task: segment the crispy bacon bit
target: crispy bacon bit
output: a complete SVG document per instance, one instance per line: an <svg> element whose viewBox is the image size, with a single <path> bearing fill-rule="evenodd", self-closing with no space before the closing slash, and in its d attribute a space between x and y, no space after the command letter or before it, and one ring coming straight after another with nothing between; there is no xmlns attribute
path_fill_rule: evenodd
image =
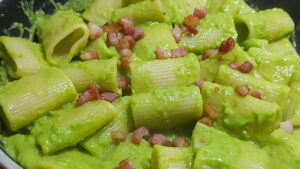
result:
<svg viewBox="0 0 300 169"><path fill-rule="evenodd" d="M130 46L130 50L131 49L135 46L136 42L134 38L132 38L134 37L130 35L126 35L125 37L124 35L124 39L125 39L129 42Z"/></svg>
<svg viewBox="0 0 300 169"><path fill-rule="evenodd" d="M249 88L247 85L239 85L241 86L236 86L235 91L236 93L243 97L246 97L244 96L248 95L250 89Z"/></svg>
<svg viewBox="0 0 300 169"><path fill-rule="evenodd" d="M135 30L133 36L133 38L137 41L143 38L144 38L144 32L142 28L138 28L136 29Z"/></svg>
<svg viewBox="0 0 300 169"><path fill-rule="evenodd" d="M188 146L188 142L186 138L187 137L180 136L182 137L178 137L173 140L173 146L176 147L187 147Z"/></svg>
<svg viewBox="0 0 300 169"><path fill-rule="evenodd" d="M112 103L114 101L119 97L119 94L118 93L110 92L104 92L100 94L101 99L104 100L105 100Z"/></svg>
<svg viewBox="0 0 300 169"><path fill-rule="evenodd" d="M169 55L167 51L168 50L166 50L162 48L158 47L156 51L155 50L155 54L158 60L159 59L168 59Z"/></svg>
<svg viewBox="0 0 300 169"><path fill-rule="evenodd" d="M226 53L232 50L235 46L235 42L233 38L231 37L227 38L229 39L223 41L220 46L219 51L219 52L224 53Z"/></svg>
<svg viewBox="0 0 300 169"><path fill-rule="evenodd" d="M213 126L212 125L212 120L208 117L204 117L197 122L199 122L203 124L208 126L209 127Z"/></svg>
<svg viewBox="0 0 300 169"><path fill-rule="evenodd" d="M238 69L240 65L241 64L239 64L236 62L232 62L228 65L233 69Z"/></svg>
<svg viewBox="0 0 300 169"><path fill-rule="evenodd" d="M118 83L118 87L121 89L125 90L129 90L130 88L131 83L130 79L124 76L120 76L120 74L117 78Z"/></svg>
<svg viewBox="0 0 300 169"><path fill-rule="evenodd" d="M122 38L123 39L119 40L119 42L116 46L117 49L119 50L126 49L130 49L131 47L130 43L129 43L128 39Z"/></svg>
<svg viewBox="0 0 300 169"><path fill-rule="evenodd" d="M189 37L193 37L194 35L198 34L198 29L195 27L188 27L189 32L188 35Z"/></svg>
<svg viewBox="0 0 300 169"><path fill-rule="evenodd" d="M286 133L291 134L292 134L294 130L293 123L291 120L287 120L289 121L281 122L280 124L280 128L284 130Z"/></svg>
<svg viewBox="0 0 300 169"><path fill-rule="evenodd" d="M89 22L88 25L89 30L90 34L89 38L92 40L94 40L102 36L103 31L102 27L100 27L97 25L91 22Z"/></svg>
<svg viewBox="0 0 300 169"><path fill-rule="evenodd" d="M135 169L134 163L129 159L126 159L120 162L118 167L113 168L115 169Z"/></svg>
<svg viewBox="0 0 300 169"><path fill-rule="evenodd" d="M205 52L202 58L199 59L199 61L203 61L208 59L209 57L218 53L218 50L216 49L210 49L206 51Z"/></svg>
<svg viewBox="0 0 300 169"><path fill-rule="evenodd" d="M120 66L124 69L127 70L129 70L131 61L130 57L122 57Z"/></svg>
<svg viewBox="0 0 300 169"><path fill-rule="evenodd" d="M199 33L198 32L198 29L197 31L196 27L199 23L199 21L197 17L192 15L190 15L184 18L184 23L187 27L190 33L195 34Z"/></svg>
<svg viewBox="0 0 300 169"><path fill-rule="evenodd" d="M187 26L186 26L182 24L181 26L180 24L180 29L184 32L188 32L188 30Z"/></svg>
<svg viewBox="0 0 300 169"><path fill-rule="evenodd" d="M121 49L119 52L119 53L122 57L126 57L130 58L132 55L132 51L129 49Z"/></svg>
<svg viewBox="0 0 300 169"><path fill-rule="evenodd" d="M260 92L258 91L253 91L251 94L251 96L259 99L262 100L262 97Z"/></svg>
<svg viewBox="0 0 300 169"><path fill-rule="evenodd" d="M164 135L160 134L154 134L150 142L153 147L156 143L157 144L164 146L167 146L168 145L168 141L166 137Z"/></svg>
<svg viewBox="0 0 300 169"><path fill-rule="evenodd" d="M136 144L140 144L142 141L142 139L144 139L148 140L150 137L150 133L148 129L144 127L141 127L137 129L133 132L132 137L132 142Z"/></svg>
<svg viewBox="0 0 300 169"><path fill-rule="evenodd" d="M182 32L181 28L177 25L176 24L173 30L172 34L177 43L181 41L180 40L182 39L183 30Z"/></svg>
<svg viewBox="0 0 300 169"><path fill-rule="evenodd" d="M194 27L198 25L199 23L199 21L197 17L192 15L188 15L188 16L184 18L184 24L188 27Z"/></svg>
<svg viewBox="0 0 300 169"><path fill-rule="evenodd" d="M126 141L126 137L125 136L122 132L118 131L111 131L111 136L113 139L114 140L119 143L122 142Z"/></svg>
<svg viewBox="0 0 300 169"><path fill-rule="evenodd" d="M177 49L172 49L171 52L171 57L174 58L183 57L187 55L187 48L175 48Z"/></svg>
<svg viewBox="0 0 300 169"><path fill-rule="evenodd" d="M204 104L204 112L205 112L209 115L210 119L214 120L217 119L218 115L218 114L214 108L213 109L212 105L208 104Z"/></svg>
<svg viewBox="0 0 300 169"><path fill-rule="evenodd" d="M81 106L87 102L89 102L95 100L99 100L100 98L99 92L100 90L100 86L98 85L89 85L88 88L88 90L80 95L76 102L76 103L77 106Z"/></svg>
<svg viewBox="0 0 300 169"><path fill-rule="evenodd" d="M118 33L117 34L117 38L120 40L124 38L124 33L120 32Z"/></svg>
<svg viewBox="0 0 300 169"><path fill-rule="evenodd" d="M204 83L206 80L207 79L203 78L199 81L194 83L195 86L196 84L197 88L198 86L201 92L204 84Z"/></svg>
<svg viewBox="0 0 300 169"><path fill-rule="evenodd" d="M118 24L122 26L124 31L124 34L127 35L133 35L135 31L134 24L132 20L126 17L123 17L118 20Z"/></svg>
<svg viewBox="0 0 300 169"><path fill-rule="evenodd" d="M241 65L235 62L230 63L229 66L233 69L235 69L241 72L242 73L247 73L247 74L251 72L253 68L253 64L248 61L246 61L242 64Z"/></svg>
<svg viewBox="0 0 300 169"><path fill-rule="evenodd" d="M253 68L253 64L248 61L245 61L244 64L240 65L238 69L241 73L246 73L247 74L251 72Z"/></svg>
<svg viewBox="0 0 300 169"><path fill-rule="evenodd" d="M107 35L107 44L110 46L117 46L119 42L119 40L117 34L113 32L108 32Z"/></svg>
<svg viewBox="0 0 300 169"><path fill-rule="evenodd" d="M94 60L99 58L97 51L87 51L89 52L82 53L80 56L81 60L85 61L90 60Z"/></svg>
<svg viewBox="0 0 300 169"><path fill-rule="evenodd" d="M103 31L106 32L113 32L117 34L118 33L122 30L122 27L119 25L106 25L102 26Z"/></svg>
<svg viewBox="0 0 300 169"><path fill-rule="evenodd" d="M215 88L215 92L219 92L220 88L216 87Z"/></svg>
<svg viewBox="0 0 300 169"><path fill-rule="evenodd" d="M202 18L206 18L205 17L209 11L207 9L203 9L201 10L197 8L195 8L194 11L193 15L200 19Z"/></svg>

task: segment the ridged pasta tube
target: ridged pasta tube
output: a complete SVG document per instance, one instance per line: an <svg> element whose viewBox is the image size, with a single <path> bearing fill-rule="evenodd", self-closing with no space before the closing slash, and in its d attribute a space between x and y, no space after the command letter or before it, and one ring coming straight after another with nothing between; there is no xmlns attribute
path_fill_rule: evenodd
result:
<svg viewBox="0 0 300 169"><path fill-rule="evenodd" d="M204 53L206 50L211 49L219 48L219 47L224 39L225 41L228 37L232 37L233 39L237 39L237 33L235 27L233 18L231 14L229 13L212 13L207 15L204 19L201 19L200 23L197 25L198 33L197 35L190 37L187 35L183 36L183 37L179 44L180 47L186 47L191 52L200 53Z"/></svg>
<svg viewBox="0 0 300 169"><path fill-rule="evenodd" d="M61 67L60 69L70 78L78 92L82 92L86 90L90 84L99 84L101 88L102 91L109 91L118 92L119 90L117 82L117 78L118 72L117 67L118 59L116 58L110 58L112 59L104 60L93 60L82 62L75 62L67 64Z"/></svg>
<svg viewBox="0 0 300 169"><path fill-rule="evenodd" d="M237 139L226 134L226 133L214 128L215 127L209 127L198 122L193 132L192 141L193 148L196 153L196 157L194 161L194 169L213 168L229 168L234 169L241 168L245 169L264 168L268 168L269 164L268 162L269 156L265 151L260 149L256 146L248 142Z"/></svg>
<svg viewBox="0 0 300 169"><path fill-rule="evenodd" d="M283 38L294 30L294 23L291 17L283 10L278 8L274 8L255 13L245 14L238 15L235 20L237 29L239 35L238 40L239 42L243 42L244 40L254 38L261 39L265 39L269 41L274 41Z"/></svg>
<svg viewBox="0 0 300 169"><path fill-rule="evenodd" d="M36 122L34 126L37 129L33 129L33 134L36 138L37 142L41 147L44 154L52 153L67 147L76 145L80 141L84 140L88 136L92 134L100 128L112 120L117 113L115 107L111 103L102 100L98 100L93 102L87 103L80 107L69 107L64 109L58 110L57 114L50 114L48 117Z"/></svg>
<svg viewBox="0 0 300 169"><path fill-rule="evenodd" d="M131 100L131 104L132 112L136 128L137 127L144 126L150 129L157 129L174 128L172 127L188 124L200 118L202 114L202 99L199 88L195 86L191 86L189 87L177 88L163 89L159 89L149 93L143 93L132 95Z"/></svg>
<svg viewBox="0 0 300 169"><path fill-rule="evenodd" d="M144 24L140 27L144 30L145 37L137 42L135 46L134 50L136 53L137 57L141 58L143 60L151 60L156 59L155 51L156 51L158 47L166 49L169 53L171 53L171 49L179 48L172 34L172 29L168 24L162 23L156 23L150 22L148 23Z"/></svg>
<svg viewBox="0 0 300 169"><path fill-rule="evenodd" d="M2 88L1 87L0 103L6 122L9 128L13 131L15 131L29 124L36 119L50 111L58 108L64 104L73 101L77 95L76 90L70 79L61 71L55 68L50 68L35 74L21 78L21 79L8 84Z"/></svg>
<svg viewBox="0 0 300 169"><path fill-rule="evenodd" d="M83 18L100 26L101 26L108 22L110 23L111 18L114 10L125 6L126 4L127 6L127 0L95 0L88 9L86 9L82 15Z"/></svg>
<svg viewBox="0 0 300 169"><path fill-rule="evenodd" d="M104 127L99 130L79 144L81 146L95 156L99 156L109 149L110 149L114 142L111 135L111 131L117 131L121 132L125 135L126 135L131 131L132 131L134 125L133 124L131 111L130 104L130 98L129 96L125 96L113 102L113 104L117 110L117 114L114 119L110 122Z"/></svg>
<svg viewBox="0 0 300 169"><path fill-rule="evenodd" d="M38 33L39 37L44 48L47 60L50 64L56 66L64 64L70 62L73 57L80 52L81 49L87 44L89 36L89 30L87 26L83 21L76 13L69 11L58 11L53 15L49 18L42 22L41 23L40 29Z"/></svg>
<svg viewBox="0 0 300 169"><path fill-rule="evenodd" d="M193 159L194 153L191 147L170 147L162 146L157 144L153 147L151 163L152 163L152 169L192 169Z"/></svg>
<svg viewBox="0 0 300 169"><path fill-rule="evenodd" d="M269 44L267 50L280 56L283 56L287 58L299 58L299 56L293 45L288 38L283 38L283 39L273 42Z"/></svg>
<svg viewBox="0 0 300 169"><path fill-rule="evenodd" d="M251 13L255 13L255 10L250 7L249 6L244 0L208 0L206 4L206 8L211 12L213 13L218 12L229 12L234 16L238 15L239 14Z"/></svg>
<svg viewBox="0 0 300 169"><path fill-rule="evenodd" d="M250 57L254 59L257 64L256 68L255 68L257 73L264 79L271 82L284 85L289 85L291 80L292 75L295 69L299 64L300 62L299 58L291 57L286 57L286 55L278 55L278 53L273 53L266 51L268 50L257 48L250 48L247 53L248 53Z"/></svg>
<svg viewBox="0 0 300 169"><path fill-rule="evenodd" d="M274 130L278 128L281 118L281 110L278 104L255 98L249 95L244 97L241 97L235 92L233 87L228 86L224 86L209 82L205 82L202 89L203 102L212 106L218 113L218 118L213 126L219 129L224 130L233 135L243 139L255 141L259 143L263 143L269 134Z"/></svg>
<svg viewBox="0 0 300 169"><path fill-rule="evenodd" d="M197 57L193 54L189 54L188 56L181 58L161 60L156 60L145 62L139 62L141 61L134 62L130 65L131 71L131 80L132 90L134 93L151 91L155 89L160 89L172 87L181 87L185 86L190 85L200 80L200 68L199 63Z"/></svg>
<svg viewBox="0 0 300 169"><path fill-rule="evenodd" d="M290 89L288 86L272 83L265 80L259 79L253 76L246 74L241 73L238 71L232 69L228 66L226 65L222 65L224 66L221 66L215 80L217 82L216 83L224 85L231 86L235 87L239 85L248 85L250 89L250 93L253 91L258 91L261 93L262 99L267 101L274 102L281 106L281 109L283 113L284 118L287 106L288 94L289 96Z"/></svg>
<svg viewBox="0 0 300 169"><path fill-rule="evenodd" d="M24 76L33 74L42 70L46 68L47 68L47 63L44 59L44 57L41 45L22 38L14 37L1 36L0 39L0 56L3 60L5 64L4 64L6 68L9 75L14 78L19 78Z"/></svg>
<svg viewBox="0 0 300 169"><path fill-rule="evenodd" d="M116 9L113 13L112 18L112 22L115 23L123 16L125 16L133 20L136 25L144 23L148 21L154 21L170 23L170 19L166 14L166 10L162 1L163 0L154 0L156 1L150 0L146 0L141 2L127 6L127 7ZM147 13L147 15L144 14Z"/></svg>

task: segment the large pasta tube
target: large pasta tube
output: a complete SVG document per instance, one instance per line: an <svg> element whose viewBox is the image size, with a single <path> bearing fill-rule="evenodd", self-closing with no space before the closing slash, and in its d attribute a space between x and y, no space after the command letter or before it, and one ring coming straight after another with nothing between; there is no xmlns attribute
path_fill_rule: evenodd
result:
<svg viewBox="0 0 300 169"><path fill-rule="evenodd" d="M51 115L46 119L42 119L36 122L34 127L38 127L36 129L34 128L32 133L36 138L39 145L41 146L43 153L48 154L62 149L67 147L76 145L77 143L93 133L113 119L117 112L114 106L110 103L102 100L98 100L93 102L87 103L80 107L75 107L67 108L60 110L57 114Z"/></svg>
<svg viewBox="0 0 300 169"><path fill-rule="evenodd" d="M259 79L253 76L246 74L241 73L238 71L231 69L228 65L224 65L220 67L220 68L215 81L220 84L235 87L239 85L248 85L250 89L250 92L254 91L258 91L262 94L262 99L267 101L274 102L281 106L281 109L283 113L286 111L287 105L288 96L290 91L290 89L288 86L272 83L265 80ZM283 117L285 116L284 114Z"/></svg>
<svg viewBox="0 0 300 169"><path fill-rule="evenodd" d="M200 80L200 68L198 60L196 56L192 54L183 58L172 59L160 60L156 60L145 62L134 62L130 65L131 71L131 83L133 92L146 92L151 91L155 89L159 89L173 87L181 87L185 86L190 85Z"/></svg>
<svg viewBox="0 0 300 169"><path fill-rule="evenodd" d="M260 149L255 145L248 142L237 139L228 135L224 132L214 128L215 127L209 127L198 122L193 132L192 141L193 148L196 153L196 157L194 161L194 169L213 168L238 168L248 169L259 168L268 168L269 164L269 155L264 150Z"/></svg>
<svg viewBox="0 0 300 169"><path fill-rule="evenodd" d="M126 135L131 131L132 131L134 125L133 124L131 111L130 104L130 98L131 97L128 96L120 98L119 99L113 102L113 104L116 108L118 113L111 122L104 127L99 130L79 144L81 146L93 155L96 156L101 156L101 154L111 148L112 144L114 144L114 141L111 135L112 130L113 131L117 131L121 132Z"/></svg>
<svg viewBox="0 0 300 169"><path fill-rule="evenodd" d="M193 159L194 154L193 150L189 147L180 147L182 148L176 147L170 147L162 146L157 144L153 147L152 156L152 162L151 160L152 165L152 169L171 169L169 168L176 169L192 169Z"/></svg>
<svg viewBox="0 0 300 169"><path fill-rule="evenodd" d="M171 53L171 49L179 48L173 36L172 35L172 30L170 26L164 23L154 23L150 22L145 24L141 26L145 33L145 37L137 42L135 46L134 50L136 53L137 57L141 58L143 60L151 60L156 59L155 51L156 51L158 47L164 48L165 49L169 52Z"/></svg>
<svg viewBox="0 0 300 169"><path fill-rule="evenodd" d="M46 68L47 64L45 60L44 61L44 57L41 45L22 38L2 36L1 38L0 36L0 56L3 60L5 64L4 64L6 68L9 75L14 78L18 78L35 73Z"/></svg>
<svg viewBox="0 0 300 169"><path fill-rule="evenodd" d="M135 95L132 95L131 102L132 112L134 120L136 127L144 126L151 129L157 129L170 128L181 125L187 124L196 120L200 118L202 114L202 97L199 88L195 86L189 86L191 87L163 89L158 90L148 93L143 93Z"/></svg>
<svg viewBox="0 0 300 169"><path fill-rule="evenodd" d="M285 36L292 32L294 29L294 23L291 17L286 12L281 9L277 8L266 10L257 13L245 14L238 15L236 18L236 25L238 33L239 34L238 41L241 42L247 39L255 38L260 39L265 39L269 41L274 41L280 39Z"/></svg>
<svg viewBox="0 0 300 169"><path fill-rule="evenodd" d="M117 77L118 72L117 67L117 62L118 62L117 58L111 58L113 59L103 60L93 60L82 62L75 62L68 64L67 64L60 68L72 81L74 85L78 92L82 92L86 90L90 84L99 84L100 86L102 91L111 91L116 92L120 90L118 90Z"/></svg>
<svg viewBox="0 0 300 169"><path fill-rule="evenodd" d="M71 81L64 73L59 70L55 68L50 68L36 74L24 77L21 79L8 84L2 88L1 87L0 103L4 116L6 122L9 128L13 131L15 131L29 124L36 119L43 115L49 111L57 108L68 102L73 101L76 97L77 93Z"/></svg>
<svg viewBox="0 0 300 169"><path fill-rule="evenodd" d="M162 0L154 0L156 1L150 0L146 0L135 4L133 4L123 8L117 9L113 12L112 18L112 22L115 23L123 16L125 16L133 20L136 25L144 23L148 21L154 21L170 23L170 19L166 14L166 10L162 2ZM147 13L147 15L144 14Z"/></svg>
<svg viewBox="0 0 300 169"><path fill-rule="evenodd" d="M102 25L101 26L108 22L110 22L112 14L114 10L122 7L126 5L127 0L95 0L91 5L82 15L83 18L98 25Z"/></svg>
<svg viewBox="0 0 300 169"><path fill-rule="evenodd" d="M208 14L205 18L200 21L199 25L197 25L198 32L199 33L194 36L191 37L187 35L183 36L182 40L180 41L179 46L188 48L189 51L197 53L204 53L206 50L211 49L219 48L219 47L224 39L225 40L229 37L231 37L235 39L237 38L237 34L232 15L229 13L210 13L212 14Z"/></svg>
<svg viewBox="0 0 300 169"><path fill-rule="evenodd" d="M240 97L235 91L233 87L225 86L220 85L209 82L205 82L202 89L203 102L212 106L218 113L218 117L214 125L216 128L230 132L233 135L245 139L249 139L258 143L263 143L267 137L273 130L278 128L280 123L281 113L280 106L275 103L270 102L258 99L251 96ZM216 93L216 88L218 89Z"/></svg>
<svg viewBox="0 0 300 169"><path fill-rule="evenodd" d="M61 65L69 62L75 55L79 53L81 49L85 46L88 41L89 33L89 29L80 17L76 14L70 11L58 11L52 16L48 19L42 23L38 34L44 48L47 60L51 65Z"/></svg>

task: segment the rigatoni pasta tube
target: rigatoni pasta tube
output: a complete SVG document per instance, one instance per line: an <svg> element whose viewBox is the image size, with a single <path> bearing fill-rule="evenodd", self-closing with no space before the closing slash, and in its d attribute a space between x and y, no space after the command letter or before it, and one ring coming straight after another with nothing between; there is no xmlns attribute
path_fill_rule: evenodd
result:
<svg viewBox="0 0 300 169"><path fill-rule="evenodd" d="M93 60L82 62L75 62L67 64L61 67L60 69L70 78L78 92L82 92L86 90L90 84L99 84L101 88L102 91L111 91L115 92L119 91L117 81L117 73L118 75L117 65L118 59L116 58L110 58L112 59L104 60Z"/></svg>
<svg viewBox="0 0 300 169"><path fill-rule="evenodd" d="M132 112L136 128L137 127L144 126L151 129L155 129L172 128L176 126L184 125L194 121L200 118L202 114L202 105L203 107L202 98L199 88L195 86L191 86L189 87L178 88L160 89L156 90L152 92L133 95L132 94L131 103Z"/></svg>
<svg viewBox="0 0 300 169"><path fill-rule="evenodd" d="M156 51L158 47L165 49L170 53L171 53L171 49L179 48L172 34L172 29L168 24L162 23L156 23L148 22L148 23L141 25L141 27L144 31L145 35L145 37L137 42L135 46L134 50L137 56L143 60L151 60L156 59L155 51Z"/></svg>
<svg viewBox="0 0 300 169"><path fill-rule="evenodd" d="M154 21L170 23L170 19L166 14L166 10L163 3L162 4L162 0L154 0L156 1L150 0L146 0L139 3L133 4L123 8L116 9L113 13L112 18L112 22L115 23L117 22L119 18L125 16L133 20L133 21L136 25L144 23L148 21ZM144 14L147 13L147 15Z"/></svg>
<svg viewBox="0 0 300 169"><path fill-rule="evenodd" d="M80 107L68 108L62 110L58 114L51 116L51 115L44 121L38 122L37 127L41 129L36 130L33 134L36 138L39 145L41 146L43 153L48 154L62 149L67 147L76 145L80 141L92 134L100 128L112 120L117 113L115 107L111 103L102 100L98 100L93 102L87 103Z"/></svg>
<svg viewBox="0 0 300 169"><path fill-rule="evenodd" d="M294 30L294 23L292 19L289 15L289 14L284 11L281 9L277 8L273 8L255 13L238 15L235 20L237 29L237 30L239 34L238 42L242 42L247 39L255 38L260 39L265 39L269 41L274 41L283 38Z"/></svg>
<svg viewBox="0 0 300 169"><path fill-rule="evenodd" d="M111 122L110 122L104 127L97 131L92 135L90 136L80 143L81 148L82 147L95 156L99 156L104 152L111 148L111 146L114 142L113 137L112 139L111 132L113 131L117 131L121 132L126 135L133 129L134 125L133 126L132 115L130 105L130 99L129 95L124 97L120 98L113 102L113 104L117 110L117 114Z"/></svg>
<svg viewBox="0 0 300 169"><path fill-rule="evenodd" d="M70 79L61 71L55 68L50 68L36 74L24 77L21 79L8 84L2 88L1 87L0 103L6 122L9 128L13 131L15 131L29 124L36 119L45 114L49 111L56 109L66 103L72 101L76 98L77 93L75 88Z"/></svg>
<svg viewBox="0 0 300 169"><path fill-rule="evenodd" d="M6 68L9 75L14 78L18 78L35 73L46 68L47 68L47 64L45 60L44 61L44 57L41 45L22 38L14 37L1 36L0 39L0 56L3 60L5 64L4 64Z"/></svg>
<svg viewBox="0 0 300 169"><path fill-rule="evenodd" d="M262 99L267 101L274 102L281 106L281 109L283 113L285 113L287 106L287 102L290 90L288 86L272 83L265 80L260 79L250 75L241 73L238 71L234 70L228 66L226 65L222 65L224 66L221 66L215 79L216 83L224 85L231 86L235 87L239 85L248 85L250 89L250 93L254 91L259 91L261 94ZM283 117L285 116L284 114Z"/></svg>
<svg viewBox="0 0 300 169"><path fill-rule="evenodd" d="M69 62L75 55L79 53L81 49L85 46L88 41L89 33L89 29L83 21L77 14L70 11L58 11L52 16L46 20L42 22L38 35L44 48L47 60L51 65L61 65Z"/></svg>
<svg viewBox="0 0 300 169"><path fill-rule="evenodd" d="M180 41L179 46L182 47L189 48L187 49L191 52L200 53L204 53L206 50L219 48L219 47L224 39L225 41L228 37L232 37L233 39L237 39L237 34L236 29L234 24L234 20L231 14L229 13L210 13L212 14L208 14L205 18L201 19L200 23L197 25L198 33L195 35L191 37L187 35L183 36L182 40Z"/></svg>
<svg viewBox="0 0 300 169"><path fill-rule="evenodd" d="M111 17L114 10L122 7L126 5L127 0L95 0L88 9L86 9L82 15L83 18L100 26L101 26L108 22L110 23Z"/></svg>
<svg viewBox="0 0 300 169"><path fill-rule="evenodd" d="M170 147L162 146L157 144L153 147L151 165L152 163L152 169L192 169L193 159L194 153L191 147Z"/></svg>
<svg viewBox="0 0 300 169"><path fill-rule="evenodd" d="M200 68L199 63L197 58L194 54L190 54L183 58L172 59L160 60L156 60L145 62L139 62L141 61L134 62L130 65L131 73L131 80L132 90L134 93L151 91L155 89L159 89L173 87L181 87L185 86L190 85L200 80Z"/></svg>

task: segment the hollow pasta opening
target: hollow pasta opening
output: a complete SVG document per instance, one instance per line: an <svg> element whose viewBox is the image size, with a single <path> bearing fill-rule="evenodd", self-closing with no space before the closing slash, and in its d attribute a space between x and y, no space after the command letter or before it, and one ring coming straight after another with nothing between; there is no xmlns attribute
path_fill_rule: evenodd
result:
<svg viewBox="0 0 300 169"><path fill-rule="evenodd" d="M238 35L238 43L242 43L243 41L247 40L247 39L249 35L249 30L246 24L242 22L238 22L237 24L236 22L236 28Z"/></svg>
<svg viewBox="0 0 300 169"><path fill-rule="evenodd" d="M9 55L6 49L3 44L0 43L0 56L3 60L5 64L5 66L9 75L13 77L16 77L14 76L17 70L17 66L15 62Z"/></svg>
<svg viewBox="0 0 300 169"><path fill-rule="evenodd" d="M53 57L60 59L65 59L68 55L70 51L76 42L81 39L84 34L84 30L80 28L79 28L75 30L74 31L59 42L55 47L53 53Z"/></svg>

